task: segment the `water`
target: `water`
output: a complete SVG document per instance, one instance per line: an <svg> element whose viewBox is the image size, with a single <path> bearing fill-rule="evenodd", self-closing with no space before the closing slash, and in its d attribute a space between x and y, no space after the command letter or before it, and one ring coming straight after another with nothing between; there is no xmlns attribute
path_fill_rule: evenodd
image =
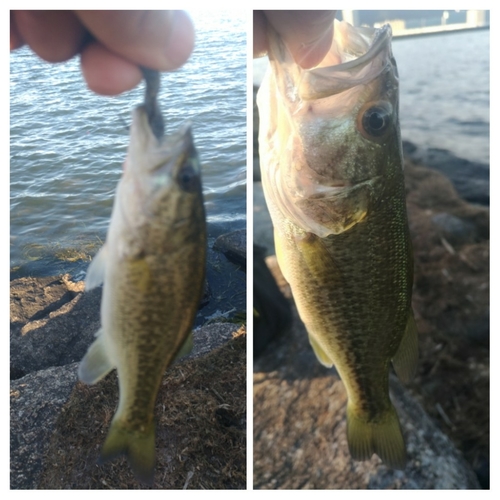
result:
<svg viewBox="0 0 500 500"><path fill-rule="evenodd" d="M38 58L27 47L11 53L10 94L11 250L11 276L29 275L41 276L69 272L81 279L88 264L89 255L93 255L104 242L110 217L115 189L121 174L129 139L127 129L132 108L143 100L144 86L116 97L97 96L88 90L81 75L78 58L59 64L49 64ZM179 71L162 75L162 87L159 100L165 117L167 134L188 119L192 121L195 140L202 164L204 191L209 231L209 244L221 233L246 227L246 13L241 11L205 11L201 13L191 12L196 27L196 46L191 58Z"/></svg>
<svg viewBox="0 0 500 500"><path fill-rule="evenodd" d="M11 54L11 150L11 268L15 275L48 275L74 271L80 278L89 261L80 260L94 254L105 238L114 193L126 152L131 109L143 99L143 87L113 98L97 96L88 90L81 76L78 59L57 65L45 63L24 48ZM235 11L192 13L196 27L197 43L191 59L180 71L164 75L160 100L169 131L186 119L193 120L196 144L203 164L204 188L211 241L220 233L245 227L246 129L246 13ZM401 82L400 118L403 138L422 146L448 149L460 157L489 164L489 30L479 30L394 40L393 49L398 65Z"/></svg>
<svg viewBox="0 0 500 500"><path fill-rule="evenodd" d="M479 30L400 39L396 38L393 42L393 52L397 62L400 78L400 115L402 138L427 148L432 147L448 149L458 157L489 164L489 82L490 78L489 65L489 30Z"/></svg>

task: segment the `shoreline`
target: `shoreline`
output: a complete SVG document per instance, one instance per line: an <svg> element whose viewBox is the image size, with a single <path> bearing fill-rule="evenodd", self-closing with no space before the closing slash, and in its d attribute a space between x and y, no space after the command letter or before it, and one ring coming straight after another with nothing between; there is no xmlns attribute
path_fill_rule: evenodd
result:
<svg viewBox="0 0 500 500"><path fill-rule="evenodd" d="M103 428L108 428L118 400L118 391L115 371L92 387L77 381L77 367L99 330L102 285L85 293L83 281L74 282L68 274L41 278L24 276L10 281L10 381L11 489L58 489L145 488L133 476L123 459L97 466L98 453L103 441ZM200 304L192 332L194 345L190 353L172 363L165 373L156 404L155 415L157 423L157 463L155 488L167 489L184 487L187 473L192 488L243 489L246 484L246 318L239 307L231 309L232 302L242 298L246 306L246 252L246 232L216 240L218 250L209 249L208 284L205 289L207 304ZM216 459L215 463L205 460L205 449ZM225 463L224 471L218 471L218 463ZM205 317L215 309L212 320Z"/></svg>
<svg viewBox="0 0 500 500"><path fill-rule="evenodd" d="M446 29L440 29L425 31L416 32L412 29L401 31L393 32L393 40L413 38L428 36L432 36L444 34L451 34L465 32L477 31L486 30L490 30L490 25L480 26L465 26L467 25L456 27L453 25L444 25L449 27ZM427 28L443 28L440 26L433 26Z"/></svg>

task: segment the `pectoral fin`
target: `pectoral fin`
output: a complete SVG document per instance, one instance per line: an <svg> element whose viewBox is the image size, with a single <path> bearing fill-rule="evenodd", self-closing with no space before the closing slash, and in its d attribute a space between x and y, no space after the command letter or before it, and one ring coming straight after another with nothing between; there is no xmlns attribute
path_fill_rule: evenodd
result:
<svg viewBox="0 0 500 500"><path fill-rule="evenodd" d="M328 367L326 368L331 368L334 364L333 360L328 356L318 342L314 338L312 335L308 334L309 341L312 347L317 358L323 366Z"/></svg>
<svg viewBox="0 0 500 500"><path fill-rule="evenodd" d="M101 328L98 332L98 337L89 348L79 366L78 373L79 379L86 384L94 384L100 380L111 371L114 367L110 360L105 350L104 339Z"/></svg>
<svg viewBox="0 0 500 500"><path fill-rule="evenodd" d="M285 254L284 248L287 243L283 238L284 238L278 231L274 230L274 240L276 257L278 265L285 279L285 280L289 281L288 274L289 274L288 269L288 261Z"/></svg>
<svg viewBox="0 0 500 500"><path fill-rule="evenodd" d="M85 290L87 291L92 289L98 286L103 283L104 279L105 269L107 258L107 248L105 243L96 255L89 266L86 277L85 282Z"/></svg>
<svg viewBox="0 0 500 500"><path fill-rule="evenodd" d="M410 308L406 329L397 352L392 360L393 366L397 375L402 382L407 383L411 381L416 372L418 360L418 335L413 312Z"/></svg>
<svg viewBox="0 0 500 500"><path fill-rule="evenodd" d="M301 265L306 266L311 276L320 276L324 275L329 276L332 283L341 283L342 278L342 274L338 266L327 248L324 240L313 234L309 234L305 237L301 238L296 238L295 244L300 253Z"/></svg>

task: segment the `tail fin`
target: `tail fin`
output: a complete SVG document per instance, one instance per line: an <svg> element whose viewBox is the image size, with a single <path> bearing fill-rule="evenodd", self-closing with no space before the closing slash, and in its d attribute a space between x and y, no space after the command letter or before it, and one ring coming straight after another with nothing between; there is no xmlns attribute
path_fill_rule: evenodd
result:
<svg viewBox="0 0 500 500"><path fill-rule="evenodd" d="M351 404L347 405L347 434L349 450L351 455L354 460L368 460L374 452L381 458L386 465L392 468L404 470L406 463L406 449L398 417L395 409L392 405L390 410L380 419L376 422L371 422L359 416Z"/></svg>
<svg viewBox="0 0 500 500"><path fill-rule="evenodd" d="M119 421L114 419L111 424L109 432L101 451L100 463L113 459L120 455L124 454L127 458L130 465L137 479L148 484L152 484L154 479L155 455L155 430L153 422L143 432L127 430Z"/></svg>

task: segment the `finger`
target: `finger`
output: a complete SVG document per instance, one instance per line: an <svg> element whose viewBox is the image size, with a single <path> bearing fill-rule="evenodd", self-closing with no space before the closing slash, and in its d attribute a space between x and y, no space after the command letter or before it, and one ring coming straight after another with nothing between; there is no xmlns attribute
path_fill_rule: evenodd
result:
<svg viewBox="0 0 500 500"><path fill-rule="evenodd" d="M20 40L24 40L38 56L47 61L52 62L61 62L69 59L79 52L85 36L85 29L73 13L69 11L14 11L13 15L18 34Z"/></svg>
<svg viewBox="0 0 500 500"><path fill-rule="evenodd" d="M168 71L176 69L184 64L190 56L194 46L194 27L188 15L182 11L76 11L79 18L87 28L102 44L115 53L137 64L162 71Z"/></svg>
<svg viewBox="0 0 500 500"><path fill-rule="evenodd" d="M81 54L81 68L84 77L90 90L102 95L116 95L135 88L140 82L142 78L141 72L138 66L130 61L112 52L98 42L92 42L85 47Z"/></svg>
<svg viewBox="0 0 500 500"><path fill-rule="evenodd" d="M267 51L266 26L266 19L262 11L253 11L253 57L256 58L261 57L265 55Z"/></svg>
<svg viewBox="0 0 500 500"><path fill-rule="evenodd" d="M282 36L296 63L306 69L310 68L320 63L330 48L333 36L333 23L335 16L335 11L264 11L268 21L271 23L278 33Z"/></svg>
<svg viewBox="0 0 500 500"><path fill-rule="evenodd" d="M10 11L10 51L14 50L24 45L24 42L18 30L15 19L14 15L14 11Z"/></svg>

